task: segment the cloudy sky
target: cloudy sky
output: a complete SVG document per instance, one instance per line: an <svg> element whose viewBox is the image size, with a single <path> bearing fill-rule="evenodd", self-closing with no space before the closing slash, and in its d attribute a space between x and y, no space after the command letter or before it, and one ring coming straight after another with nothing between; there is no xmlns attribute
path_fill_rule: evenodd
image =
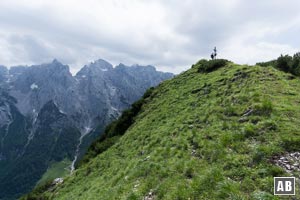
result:
<svg viewBox="0 0 300 200"><path fill-rule="evenodd" d="M0 0L0 64L10 66L24 64L36 64L48 62L55 58L70 66L73 73L85 64L100 58L104 59L115 65L121 62L125 64L150 64L155 66L160 70L178 73L188 68L200 58L208 58L215 45L219 51L219 57L226 58L241 64L253 64L259 61L266 61L277 57L281 54L292 54L299 51L300 39L300 0L184 0L66 0Z"/></svg>

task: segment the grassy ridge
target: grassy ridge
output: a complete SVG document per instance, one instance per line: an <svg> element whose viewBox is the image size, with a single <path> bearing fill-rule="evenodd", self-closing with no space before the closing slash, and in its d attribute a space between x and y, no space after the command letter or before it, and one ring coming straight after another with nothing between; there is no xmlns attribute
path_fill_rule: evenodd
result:
<svg viewBox="0 0 300 200"><path fill-rule="evenodd" d="M229 63L216 70L205 73L199 73L201 66L201 61L191 69L160 85L152 91L153 98L141 105L142 112L135 116L133 124L104 151L93 158L83 165L71 176L65 178L65 182L55 188L38 195L39 198L48 199L140 199L150 195L157 199L280 199L273 196L273 176L280 176L289 175L281 168L272 163L272 157L290 151L296 151L300 149L300 82L298 78L291 79L291 75L270 67L252 66L242 66Z"/></svg>

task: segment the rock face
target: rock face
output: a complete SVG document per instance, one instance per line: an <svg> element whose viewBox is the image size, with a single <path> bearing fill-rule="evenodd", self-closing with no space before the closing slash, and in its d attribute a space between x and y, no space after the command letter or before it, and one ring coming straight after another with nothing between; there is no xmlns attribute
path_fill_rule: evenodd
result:
<svg viewBox="0 0 300 200"><path fill-rule="evenodd" d="M273 163L274 163L278 166L279 166L284 169L287 173L291 174L295 172L300 172L300 152L293 152L291 153L287 153L283 155L279 156L276 156L272 158Z"/></svg>
<svg viewBox="0 0 300 200"><path fill-rule="evenodd" d="M111 64L103 60L98 60L85 66L73 77L68 66L62 64L54 59L52 63L32 66L24 66L12 67L8 70L5 66L0 66L0 194L0 199L7 199L14 198L25 192L29 191L47 169L51 162L56 162L67 158L73 161L73 167L87 147L102 131L107 124L119 116L122 110L129 107L132 103L142 96L146 89L172 77L172 74L159 72L152 66L133 66L129 67L121 64L114 68Z"/></svg>

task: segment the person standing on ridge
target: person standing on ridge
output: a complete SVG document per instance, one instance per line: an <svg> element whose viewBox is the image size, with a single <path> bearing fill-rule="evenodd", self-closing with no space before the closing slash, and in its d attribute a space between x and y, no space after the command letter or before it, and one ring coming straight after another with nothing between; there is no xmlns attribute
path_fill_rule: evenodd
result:
<svg viewBox="0 0 300 200"><path fill-rule="evenodd" d="M214 59L216 59L217 55L217 50L215 46L213 50L214 51L213 55L214 53Z"/></svg>
<svg viewBox="0 0 300 200"><path fill-rule="evenodd" d="M214 47L213 52L211 55L211 59L213 60L216 59L217 54L217 50L216 47Z"/></svg>

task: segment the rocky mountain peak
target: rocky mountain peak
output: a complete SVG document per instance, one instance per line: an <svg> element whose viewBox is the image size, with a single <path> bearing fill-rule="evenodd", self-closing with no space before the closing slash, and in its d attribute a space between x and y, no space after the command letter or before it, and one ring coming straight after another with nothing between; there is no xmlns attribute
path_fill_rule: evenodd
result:
<svg viewBox="0 0 300 200"><path fill-rule="evenodd" d="M104 72L108 72L113 70L114 69L112 65L108 62L102 59L99 59L95 61L90 63L90 64L84 66L76 75L76 77L81 78L85 78L88 76L102 76Z"/></svg>
<svg viewBox="0 0 300 200"><path fill-rule="evenodd" d="M125 64L121 63L115 67L117 68L115 69L123 69L127 67Z"/></svg>
<svg viewBox="0 0 300 200"><path fill-rule="evenodd" d="M52 63L56 63L61 64L55 57L52 62Z"/></svg>
<svg viewBox="0 0 300 200"><path fill-rule="evenodd" d="M88 67L90 70L91 71L98 73L100 72L104 72L108 71L113 70L113 66L111 64L104 60L100 59L97 60L89 64Z"/></svg>
<svg viewBox="0 0 300 200"><path fill-rule="evenodd" d="M99 59L95 61L90 64L91 67L98 67L104 69L113 69L112 63L111 65L109 62L108 62L102 59Z"/></svg>
<svg viewBox="0 0 300 200"><path fill-rule="evenodd" d="M56 59L54 59L51 63L41 64L43 65L38 65L39 68L43 69L43 68L49 72L54 73L64 73L72 75L71 74L69 70L69 66L68 65L64 65Z"/></svg>

